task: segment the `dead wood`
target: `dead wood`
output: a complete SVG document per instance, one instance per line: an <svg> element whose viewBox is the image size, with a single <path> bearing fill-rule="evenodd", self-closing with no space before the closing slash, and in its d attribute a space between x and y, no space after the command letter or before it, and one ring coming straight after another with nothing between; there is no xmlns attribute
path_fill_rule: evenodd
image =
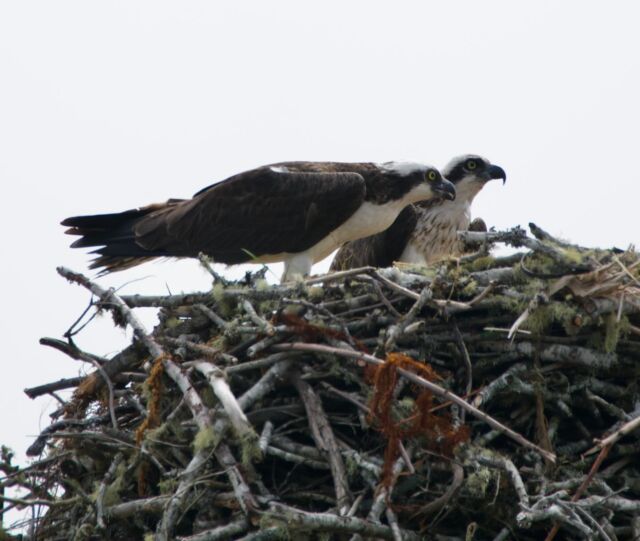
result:
<svg viewBox="0 0 640 541"><path fill-rule="evenodd" d="M237 283L224 280L206 263L215 281L211 291L179 295L121 297L79 273L59 268L60 274L93 294L92 310L112 312L115 323L134 329L133 343L109 360L77 348L72 339L83 327L81 317L65 340L46 338L42 342L93 370L84 378L66 378L25 390L30 399L49 393L64 402L28 450L35 462L20 469L6 448L0 456L0 517L10 509L30 509L23 538L37 540L150 539L162 540L287 539L390 540L545 539L629 539L640 532L640 256L633 251L589 249L570 244L531 224L532 237L519 227L505 232L468 232L461 235L481 251L428 269L402 265L387 269L362 268L313 278L301 284L267 285L259 272ZM135 314L138 307L157 307L159 322L154 330L145 329ZM526 250L496 259L487 250L497 242ZM75 388L72 398L63 401L55 392Z"/></svg>

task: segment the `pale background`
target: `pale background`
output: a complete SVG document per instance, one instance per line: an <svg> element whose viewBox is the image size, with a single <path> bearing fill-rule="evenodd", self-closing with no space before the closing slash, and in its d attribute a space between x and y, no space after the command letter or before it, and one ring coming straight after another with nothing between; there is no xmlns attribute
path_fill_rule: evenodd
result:
<svg viewBox="0 0 640 541"><path fill-rule="evenodd" d="M43 1L0 1L0 259L2 366L0 378L0 442L13 447L22 461L26 446L46 423L53 399L28 400L21 389L79 373L83 366L37 344L41 336L60 337L90 301L87 292L58 278L54 267L64 265L86 272L87 254L70 250L59 221L70 215L122 210L171 197L186 197L208 184L245 169L282 160L379 161L409 159L443 166L454 154L481 153L508 171L507 185L491 184L480 194L473 212L500 229L534 221L554 233L582 244L625 247L638 241L640 82L640 9L637 2L528 1L359 1L287 2ZM125 285L124 293L175 292L207 288L209 280L195 262L150 264L100 281L104 285ZM108 357L122 347L128 337L112 328L108 317L92 324L78 339L79 346Z"/></svg>

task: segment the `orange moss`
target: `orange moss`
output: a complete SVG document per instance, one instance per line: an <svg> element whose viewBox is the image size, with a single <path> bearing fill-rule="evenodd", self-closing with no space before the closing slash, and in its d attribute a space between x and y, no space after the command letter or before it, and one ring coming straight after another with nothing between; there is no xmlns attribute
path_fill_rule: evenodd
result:
<svg viewBox="0 0 640 541"><path fill-rule="evenodd" d="M147 494L147 479L149 467L148 462L142 461L137 470L137 489L139 497L145 497Z"/></svg>
<svg viewBox="0 0 640 541"><path fill-rule="evenodd" d="M423 436L429 449L447 456L451 456L455 447L469 438L469 428L465 425L455 427L447 414L434 414L434 398L432 393L427 390L421 390L415 400L415 406L411 415L403 419L394 419L392 409L398 376L398 368L409 370L430 381L441 379L432 367L425 363L421 363L401 353L389 353L385 363L376 367L373 376L374 393L370 405L370 420L378 423L380 432L387 438L387 446L384 453L383 482L387 487L391 484L393 475L392 471L393 465L399 454L401 441L407 438Z"/></svg>
<svg viewBox="0 0 640 541"><path fill-rule="evenodd" d="M353 343L361 351L365 353L369 353L368 349L358 340L346 335L344 332L329 328L311 324L297 315L285 313L278 313L274 318L274 324L285 324L293 333L310 342L317 341L321 338L331 338Z"/></svg>
<svg viewBox="0 0 640 541"><path fill-rule="evenodd" d="M159 425L160 413L160 403L162 388L162 376L164 372L163 362L166 356L160 355L154 362L151 370L146 382L149 388L150 396L148 407L148 415L137 429L135 435L135 439L137 446L141 445L145 433L149 428L153 428Z"/></svg>
<svg viewBox="0 0 640 541"><path fill-rule="evenodd" d="M154 362L146 383L149 389L150 395L148 406L148 415L135 432L135 439L137 446L141 445L146 431L151 428L158 427L160 420L160 404L162 389L162 376L164 372L163 362L167 355L160 355ZM140 465L137 472L137 478L138 496L145 497L147 490L147 482L148 464L143 461Z"/></svg>

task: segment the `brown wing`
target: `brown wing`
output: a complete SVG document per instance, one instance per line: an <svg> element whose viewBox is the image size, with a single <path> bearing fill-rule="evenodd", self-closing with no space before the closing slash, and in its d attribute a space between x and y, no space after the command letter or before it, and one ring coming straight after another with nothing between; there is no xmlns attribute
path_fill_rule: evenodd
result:
<svg viewBox="0 0 640 541"><path fill-rule="evenodd" d="M249 261L255 256L285 252L294 253L304 251L318 242L346 220L363 202L366 188L363 177L359 173L345 172L288 172L281 168L262 167L235 176L201 191L191 200L170 202L116 214L68 218L62 223L71 227L69 233L83 236L73 246L104 246L94 251L99 255L92 267L105 267L107 272L133 265L136 261L160 256L195 257L202 251L217 261L230 264Z"/></svg>
<svg viewBox="0 0 640 541"><path fill-rule="evenodd" d="M366 266L387 267L399 259L417 223L417 215L413 205L409 205L403 209L394 222L389 228L375 235L349 242L342 246L336 255L331 265L331 270L337 271Z"/></svg>

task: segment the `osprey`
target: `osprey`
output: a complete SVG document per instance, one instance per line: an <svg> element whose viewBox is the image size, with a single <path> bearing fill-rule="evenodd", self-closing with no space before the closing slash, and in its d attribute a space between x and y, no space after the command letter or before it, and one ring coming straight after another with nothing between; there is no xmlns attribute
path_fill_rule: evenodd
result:
<svg viewBox="0 0 640 541"><path fill-rule="evenodd" d="M100 247L94 251L99 256L90 264L104 273L122 270L157 257L196 257L201 253L211 257L213 261L227 264L285 262L283 281L309 273L312 264L323 259L346 242L377 233L389 227L406 205L439 196L452 200L456 197L453 184L443 178L436 168L423 164L404 162L373 163L283 162L246 171L203 189L187 200L171 199L166 202L117 213L66 218L61 224L69 227L66 233L81 236L71 247Z"/></svg>
<svg viewBox="0 0 640 541"><path fill-rule="evenodd" d="M331 270L342 270L364 266L386 267L397 261L426 265L450 256L462 254L463 248L462 242L457 238L457 231L469 229L470 222L470 207L474 198L489 180L498 179L506 180L506 174L502 168L477 155L464 155L451 160L441 173L453 183L456 189L456 200L433 199L407 206L388 229L376 235L364 238L345 244L338 252L331 266Z"/></svg>

